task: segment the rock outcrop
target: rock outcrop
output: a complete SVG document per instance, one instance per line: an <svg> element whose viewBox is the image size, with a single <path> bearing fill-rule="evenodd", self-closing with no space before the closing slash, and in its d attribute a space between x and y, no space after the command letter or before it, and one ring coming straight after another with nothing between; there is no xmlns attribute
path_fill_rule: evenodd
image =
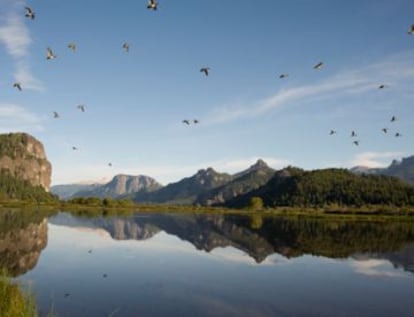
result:
<svg viewBox="0 0 414 317"><path fill-rule="evenodd" d="M47 191L50 189L51 177L52 168L50 162L47 160L43 144L32 136L25 133L10 133L8 134L0 134L0 171L3 173L8 173L15 178L27 180L34 186L40 185Z"/></svg>

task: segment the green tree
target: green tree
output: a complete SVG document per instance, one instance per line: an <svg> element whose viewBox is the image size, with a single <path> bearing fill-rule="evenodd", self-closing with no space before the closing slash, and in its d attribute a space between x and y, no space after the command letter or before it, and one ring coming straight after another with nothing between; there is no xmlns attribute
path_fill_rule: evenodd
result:
<svg viewBox="0 0 414 317"><path fill-rule="evenodd" d="M254 196L256 197L251 197L249 203L249 209L258 210L264 209L263 208L263 201L261 197L260 197Z"/></svg>

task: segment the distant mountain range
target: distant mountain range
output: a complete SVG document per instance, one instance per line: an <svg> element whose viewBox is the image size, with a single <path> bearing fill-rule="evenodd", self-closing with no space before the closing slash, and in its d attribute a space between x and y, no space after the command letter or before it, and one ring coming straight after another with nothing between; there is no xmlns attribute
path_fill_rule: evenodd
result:
<svg viewBox="0 0 414 317"><path fill-rule="evenodd" d="M259 160L247 169L235 174L219 173L212 168L202 169L192 176L170 184L163 186L154 179L148 176L117 175L109 183L101 185L60 185L51 187L51 191L64 199L79 197L107 197L129 199L139 203L172 204L178 204L187 205L191 204L207 206L220 205L244 207L253 196L261 197L269 206L283 202L288 205L300 204L319 201L325 198L332 203L345 203L353 197L360 197L361 202L377 203L387 203L379 198L373 197L377 194L372 192L362 195L353 193L350 189L354 186L363 186L367 191L379 184L384 192L381 196L386 197L388 192L400 189L399 201L410 201L411 198L407 199L401 196L401 191L410 196L410 189L401 183L380 178L361 178L357 175L369 175L373 176L382 175L393 176L410 183L414 183L414 155L399 161L395 161L387 168L368 168L359 166L350 169L349 172L343 169L332 169L318 170L306 172L300 169L291 167L276 171L268 166L263 160ZM302 199L298 196L309 195L307 199ZM308 192L304 193L302 188L308 188ZM344 183L340 183L337 179L341 179ZM391 183L393 187L388 189Z"/></svg>
<svg viewBox="0 0 414 317"><path fill-rule="evenodd" d="M414 155L406 158L403 158L401 161L393 160L389 167L383 168L372 168L361 166L357 166L350 169L350 171L359 174L365 174L384 175L396 177L410 183L414 183Z"/></svg>
<svg viewBox="0 0 414 317"><path fill-rule="evenodd" d="M135 176L120 174L113 177L111 181L105 184L101 185L93 185L79 190L71 195L72 198L81 197L93 197L106 198L104 197L118 198L132 193L141 192L149 192L160 189L163 186L154 179L148 176L141 175Z"/></svg>

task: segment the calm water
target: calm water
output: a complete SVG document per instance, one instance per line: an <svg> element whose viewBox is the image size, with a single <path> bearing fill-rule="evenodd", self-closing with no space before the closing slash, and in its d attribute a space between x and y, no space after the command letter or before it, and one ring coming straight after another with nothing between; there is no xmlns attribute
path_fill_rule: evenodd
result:
<svg viewBox="0 0 414 317"><path fill-rule="evenodd" d="M35 219L12 226L10 218L0 229L0 263L15 275L17 280L27 286L34 292L37 304L43 316L53 307L58 316L292 316L414 316L414 223L394 222L377 222L291 218L274 218L208 215L137 214L130 217L105 217L93 218L77 217L67 213L60 213L49 218Z"/></svg>

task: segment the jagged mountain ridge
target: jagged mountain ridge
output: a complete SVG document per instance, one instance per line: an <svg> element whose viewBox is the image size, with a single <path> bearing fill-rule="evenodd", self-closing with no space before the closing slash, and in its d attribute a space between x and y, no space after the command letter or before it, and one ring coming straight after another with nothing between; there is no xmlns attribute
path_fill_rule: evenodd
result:
<svg viewBox="0 0 414 317"><path fill-rule="evenodd" d="M199 170L195 175L183 179L175 183L171 183L164 187L163 187L156 191L152 192L139 192L132 196L130 196L133 200L139 203L184 204L192 204L196 200L198 195L202 193L227 183L233 179L233 177L226 173L219 173L210 167L208 168Z"/></svg>
<svg viewBox="0 0 414 317"><path fill-rule="evenodd" d="M232 180L226 184L201 194L197 197L196 204L211 206L212 205L222 204L231 199L239 195L241 195L256 189L265 184L271 179L275 172L275 170L269 167L263 160L259 159L256 163L245 170L234 175Z"/></svg>

